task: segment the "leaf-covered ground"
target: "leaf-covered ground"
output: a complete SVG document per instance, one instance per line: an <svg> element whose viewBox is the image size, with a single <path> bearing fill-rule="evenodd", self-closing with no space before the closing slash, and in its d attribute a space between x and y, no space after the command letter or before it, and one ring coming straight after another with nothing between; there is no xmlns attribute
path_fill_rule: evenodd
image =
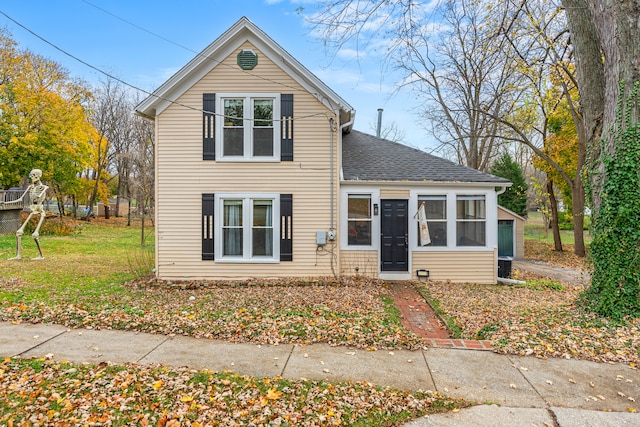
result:
<svg viewBox="0 0 640 427"><path fill-rule="evenodd" d="M71 426L82 425L100 425L123 426L127 425L168 427L218 425L255 425L318 426L345 425L380 426L396 425L424 414L440 412L466 406L465 402L447 398L435 392L422 392L410 393L387 388L383 389L367 383L331 383L322 381L288 380L279 377L258 379L224 372L195 371L187 369L132 365L77 365L42 359L21 360L8 358L0 363L0 426L41 425Z"/></svg>
<svg viewBox="0 0 640 427"><path fill-rule="evenodd" d="M553 245L545 242L532 239L527 239L525 242L525 258L531 260L538 260L552 265L580 270L588 269L587 263L584 257L581 257L574 254L574 244L563 244L563 251L561 252L555 251Z"/></svg>
<svg viewBox="0 0 640 427"><path fill-rule="evenodd" d="M283 279L270 281L235 283L198 282L173 284L169 283L143 282L125 285L121 292L109 291L96 295L49 295L46 301L0 300L0 319L57 323L72 327L108 328L155 333L184 335L238 342L278 344L283 343L325 343L377 349L418 349L425 345L421 339L401 326L390 298L388 286L383 282L363 279L356 281L345 280L338 282L329 279L309 281ZM0 280L0 286L12 295L19 295L26 284L17 280Z"/></svg>
<svg viewBox="0 0 640 427"><path fill-rule="evenodd" d="M551 280L530 274L520 273L519 278L525 280L527 284L518 286L500 285L456 284L441 282L429 282L425 289L428 294L439 302L440 309L461 328L463 339L489 339L499 352L520 355L534 355L540 357L574 358L602 362L621 362L636 365L640 364L640 319L628 320L621 325L584 311L575 303L583 287Z"/></svg>

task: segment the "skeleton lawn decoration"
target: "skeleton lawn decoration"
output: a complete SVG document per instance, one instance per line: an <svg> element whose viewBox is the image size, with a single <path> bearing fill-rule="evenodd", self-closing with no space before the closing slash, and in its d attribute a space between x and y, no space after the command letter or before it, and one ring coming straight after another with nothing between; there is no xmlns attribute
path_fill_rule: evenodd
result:
<svg viewBox="0 0 640 427"><path fill-rule="evenodd" d="M44 259L39 240L39 231L46 215L43 205L48 187L41 183L42 171L38 169L34 169L29 173L29 177L32 182L27 188L20 198L9 202L0 202L4 204L16 204L22 202L27 193L29 193L30 207L30 214L20 228L16 231L16 256L9 260L16 260L21 259L21 242L23 233L26 226L34 215L40 215L39 221L32 236L37 246L39 252L39 256L32 259L37 260Z"/></svg>

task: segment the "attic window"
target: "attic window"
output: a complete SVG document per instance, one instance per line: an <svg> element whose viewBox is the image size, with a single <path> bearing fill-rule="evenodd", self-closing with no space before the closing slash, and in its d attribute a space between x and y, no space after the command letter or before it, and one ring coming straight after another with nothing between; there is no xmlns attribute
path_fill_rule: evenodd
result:
<svg viewBox="0 0 640 427"><path fill-rule="evenodd" d="M258 56L253 50L245 49L238 53L237 58L237 64L244 70L252 70L257 65L258 61Z"/></svg>

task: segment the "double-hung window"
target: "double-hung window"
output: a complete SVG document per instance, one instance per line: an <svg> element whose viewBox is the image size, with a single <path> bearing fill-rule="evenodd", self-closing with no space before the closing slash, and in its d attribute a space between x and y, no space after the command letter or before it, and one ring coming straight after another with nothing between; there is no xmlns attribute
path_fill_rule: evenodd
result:
<svg viewBox="0 0 640 427"><path fill-rule="evenodd" d="M280 246L278 222L273 220L279 217L279 195L223 195L218 197L218 205L221 212L218 228L222 238L215 243L220 246L216 249L216 254L220 254L218 261L274 261L279 259Z"/></svg>
<svg viewBox="0 0 640 427"><path fill-rule="evenodd" d="M424 205L429 235L431 242L428 246L438 246L440 247L447 246L447 197L444 195L435 195L431 196L418 196L418 206ZM420 233L418 230L418 236Z"/></svg>
<svg viewBox="0 0 640 427"><path fill-rule="evenodd" d="M456 208L457 212L456 228L457 240L457 246L486 246L486 204L484 195L459 195L457 198Z"/></svg>
<svg viewBox="0 0 640 427"><path fill-rule="evenodd" d="M371 195L349 194L348 197L348 245L370 246L372 242L371 238L372 230L371 201Z"/></svg>
<svg viewBox="0 0 640 427"><path fill-rule="evenodd" d="M280 115L280 94L238 94L222 93L219 98L219 110L224 113L217 118L222 125L215 128L221 130L217 137L221 159L234 161L268 161L279 160L280 154L280 128L278 119Z"/></svg>

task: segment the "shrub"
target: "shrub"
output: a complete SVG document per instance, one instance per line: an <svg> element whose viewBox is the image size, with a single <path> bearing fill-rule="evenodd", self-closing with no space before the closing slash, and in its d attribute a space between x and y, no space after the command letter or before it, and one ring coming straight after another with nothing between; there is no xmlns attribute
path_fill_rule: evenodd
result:
<svg viewBox="0 0 640 427"><path fill-rule="evenodd" d="M75 232L77 224L76 221L67 218L63 218L53 215L47 215L40 229L39 234L42 235L68 236ZM25 235L29 235L34 232L39 220L39 216L34 215L25 228L24 233ZM28 212L22 212L21 217L21 225L26 220L29 214Z"/></svg>

